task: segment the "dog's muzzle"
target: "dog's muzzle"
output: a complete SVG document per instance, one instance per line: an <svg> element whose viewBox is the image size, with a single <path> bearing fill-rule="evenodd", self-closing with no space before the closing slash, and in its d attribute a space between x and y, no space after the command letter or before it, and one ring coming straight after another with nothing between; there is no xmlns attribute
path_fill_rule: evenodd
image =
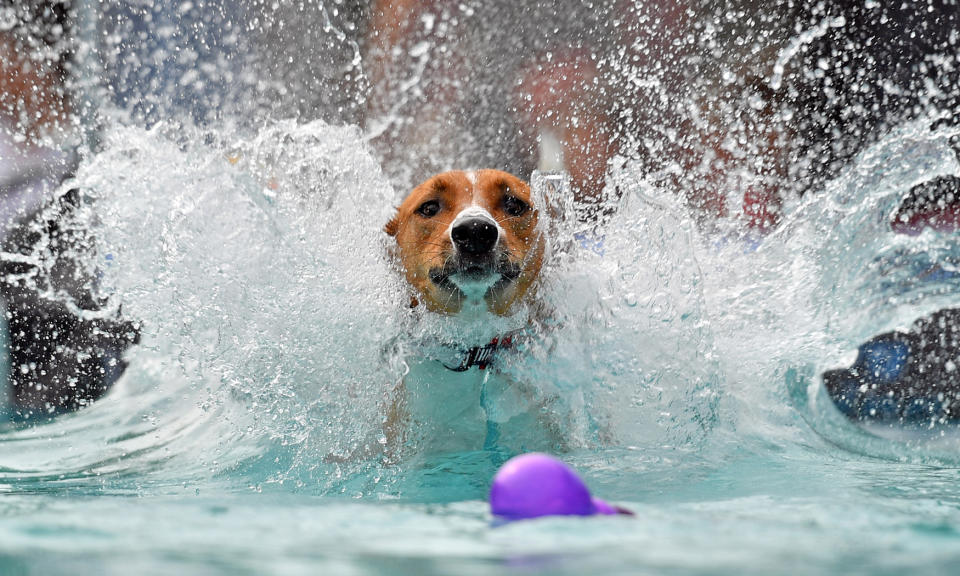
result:
<svg viewBox="0 0 960 576"><path fill-rule="evenodd" d="M495 223L487 218L481 217L471 217L455 224L451 231L451 239L459 254L466 259L481 259L492 252L499 239L499 232Z"/></svg>

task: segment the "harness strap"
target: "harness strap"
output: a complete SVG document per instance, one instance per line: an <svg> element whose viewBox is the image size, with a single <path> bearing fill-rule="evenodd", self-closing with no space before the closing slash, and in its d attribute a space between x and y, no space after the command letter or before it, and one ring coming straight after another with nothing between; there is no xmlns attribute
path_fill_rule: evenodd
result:
<svg viewBox="0 0 960 576"><path fill-rule="evenodd" d="M514 343L514 338L523 331L522 329L513 331L499 337L495 337L486 345L473 347L468 350L463 351L463 358L458 366L453 366L443 363L443 366L449 370L456 372L464 372L475 366L481 370L485 370L495 359L498 351L512 348Z"/></svg>

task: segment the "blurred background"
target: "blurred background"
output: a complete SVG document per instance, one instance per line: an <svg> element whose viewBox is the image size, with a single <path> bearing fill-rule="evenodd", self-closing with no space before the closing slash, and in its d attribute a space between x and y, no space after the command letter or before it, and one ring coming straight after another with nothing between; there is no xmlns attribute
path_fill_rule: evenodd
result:
<svg viewBox="0 0 960 576"><path fill-rule="evenodd" d="M496 167L527 176L535 167L567 169L577 197L587 203L614 200L618 192L604 187L608 172L625 159L641 162L649 180L682 196L708 227L725 216L762 233L776 225L783 199L803 194L831 176L894 118L898 123L932 108L951 108L956 101L957 7L950 2L932 2L920 7L832 0L809 6L802 2L573 0L517 3L505 0L321 0L227 1L5 0L0 16L0 47L5 51L1 109L8 129L23 138L59 145L90 137L103 122L183 121L248 130L280 118L358 125L398 190L406 190L435 172L452 168Z"/></svg>

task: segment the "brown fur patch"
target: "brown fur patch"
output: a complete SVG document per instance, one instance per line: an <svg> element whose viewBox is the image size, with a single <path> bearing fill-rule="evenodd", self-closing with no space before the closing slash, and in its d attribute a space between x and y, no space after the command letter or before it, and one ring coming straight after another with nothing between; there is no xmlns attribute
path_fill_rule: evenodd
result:
<svg viewBox="0 0 960 576"><path fill-rule="evenodd" d="M455 249L450 238L449 226L460 212L469 206L476 205L489 212L502 230L497 249L502 251L502 256L521 269L519 276L485 297L489 311L501 315L507 315L514 304L524 297L538 275L542 262L544 243L538 227L538 207L534 206L527 183L508 173L495 170L481 170L473 173L472 178L465 172L455 171L437 175L415 188L400 205L395 216L384 227L385 232L396 239L400 260L408 280L429 310L453 315L460 310L461 302L456 289L435 284L431 278L431 272L444 265L455 256ZM508 212L507 197L512 197L530 206L523 214L513 215Z"/></svg>

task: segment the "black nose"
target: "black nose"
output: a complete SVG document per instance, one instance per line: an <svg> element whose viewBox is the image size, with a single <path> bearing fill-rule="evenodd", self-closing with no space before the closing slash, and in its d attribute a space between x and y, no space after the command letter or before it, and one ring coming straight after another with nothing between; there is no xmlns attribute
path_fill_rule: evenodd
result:
<svg viewBox="0 0 960 576"><path fill-rule="evenodd" d="M488 253L496 244L498 237L498 231L494 223L487 219L481 218L471 218L457 224L451 231L451 236L454 243L461 252L476 256Z"/></svg>

